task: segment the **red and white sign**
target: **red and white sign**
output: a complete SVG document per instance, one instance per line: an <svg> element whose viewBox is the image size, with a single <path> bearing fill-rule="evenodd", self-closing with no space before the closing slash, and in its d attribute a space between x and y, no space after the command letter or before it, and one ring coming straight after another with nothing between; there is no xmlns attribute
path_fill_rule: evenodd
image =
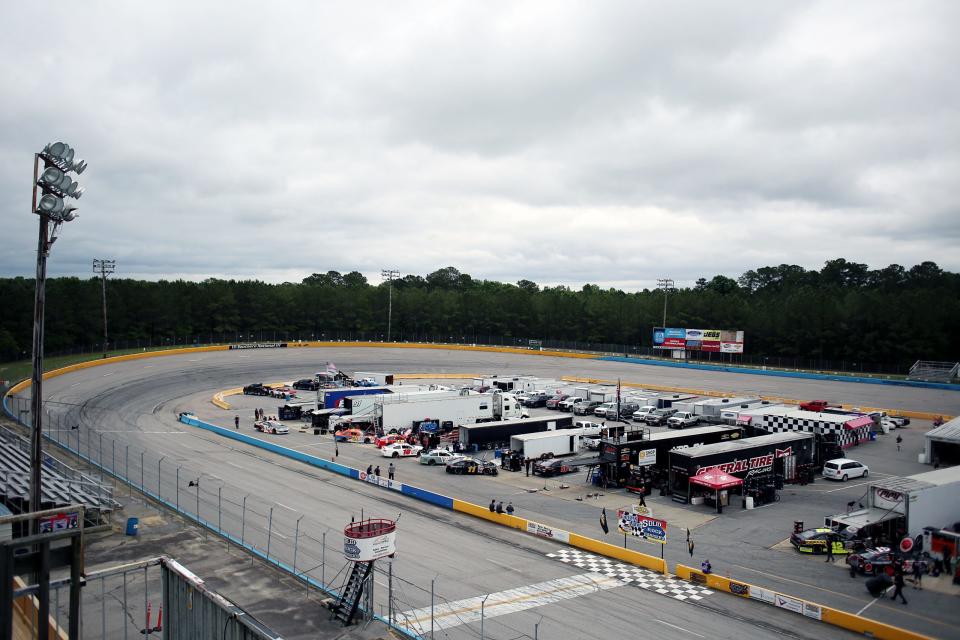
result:
<svg viewBox="0 0 960 640"><path fill-rule="evenodd" d="M720 342L720 351L723 353L743 353L743 343L733 342Z"/></svg>
<svg viewBox="0 0 960 640"><path fill-rule="evenodd" d="M721 343L718 341L708 341L704 340L701 344L700 349L701 351L716 352L721 352Z"/></svg>
<svg viewBox="0 0 960 640"><path fill-rule="evenodd" d="M662 345L664 348L681 349L685 349L686 345L686 340L678 338L665 338Z"/></svg>
<svg viewBox="0 0 960 640"><path fill-rule="evenodd" d="M874 487L873 500L873 508L882 509L902 514L905 514L904 499L904 494L894 490L877 487Z"/></svg>

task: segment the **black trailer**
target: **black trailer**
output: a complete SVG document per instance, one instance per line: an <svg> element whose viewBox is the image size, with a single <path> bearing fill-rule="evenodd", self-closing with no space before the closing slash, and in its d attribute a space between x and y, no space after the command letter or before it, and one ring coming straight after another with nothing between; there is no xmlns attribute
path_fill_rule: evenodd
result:
<svg viewBox="0 0 960 640"><path fill-rule="evenodd" d="M563 429L572 428L573 422L573 416L551 416L536 418L515 419L465 425L459 425L459 440L465 450L488 448L501 444L508 447L511 436L523 434L547 431L553 429Z"/></svg>
<svg viewBox="0 0 960 640"><path fill-rule="evenodd" d="M332 408L328 409L319 409L311 411L311 425L315 433L326 434L330 428L330 423L331 419L348 414L347 410L343 408Z"/></svg>
<svg viewBox="0 0 960 640"><path fill-rule="evenodd" d="M647 429L626 432L621 437L603 439L599 445L601 473L608 486L623 486L638 492L644 486L644 493L648 493L651 486L665 486L669 467L669 450L676 448L685 448L739 439L744 435L741 427L719 426L696 427L677 431L669 431L650 434Z"/></svg>
<svg viewBox="0 0 960 640"><path fill-rule="evenodd" d="M742 495L754 497L754 504L773 501L777 498L776 490L782 488L784 482L806 482L813 466L815 453L815 437L810 433L786 432L688 448L671 450L669 454L669 488L675 501L688 503L692 494L690 478L710 472L722 473L743 480Z"/></svg>

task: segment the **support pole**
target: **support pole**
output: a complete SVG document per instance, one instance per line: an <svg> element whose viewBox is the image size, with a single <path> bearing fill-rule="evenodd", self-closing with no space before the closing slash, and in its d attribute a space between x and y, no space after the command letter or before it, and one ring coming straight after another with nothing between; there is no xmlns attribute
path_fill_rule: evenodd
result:
<svg viewBox="0 0 960 640"><path fill-rule="evenodd" d="M42 385L44 338L46 263L49 252L49 221L46 215L38 215L39 225L36 272L35 297L33 331L33 354L31 392L31 439L30 511L41 511L42 494L41 483L42 453ZM38 180L39 154L34 155L34 186ZM33 519L30 530L35 534L39 532L39 520ZM34 187L34 203L36 199L36 186ZM36 211L32 204L31 212Z"/></svg>

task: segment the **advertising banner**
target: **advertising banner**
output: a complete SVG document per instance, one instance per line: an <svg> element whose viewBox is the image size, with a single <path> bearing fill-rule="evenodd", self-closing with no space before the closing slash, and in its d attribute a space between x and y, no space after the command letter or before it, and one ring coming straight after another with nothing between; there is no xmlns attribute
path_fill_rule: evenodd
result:
<svg viewBox="0 0 960 640"><path fill-rule="evenodd" d="M737 342L736 336L737 332L734 330L721 330L720 335L720 342Z"/></svg>
<svg viewBox="0 0 960 640"><path fill-rule="evenodd" d="M645 466L654 465L656 462L656 448L652 449L640 450L637 452L638 458L637 466Z"/></svg>
<svg viewBox="0 0 960 640"><path fill-rule="evenodd" d="M777 593L774 596L774 600L773 604L778 607L786 609L793 612L803 614L803 601Z"/></svg>
<svg viewBox="0 0 960 640"><path fill-rule="evenodd" d="M674 338L665 338L663 345L664 348L679 349L685 349L686 345L686 341L684 339Z"/></svg>
<svg viewBox="0 0 960 640"><path fill-rule="evenodd" d="M874 508L887 510L902 514L905 512L904 501L904 494L895 490L879 487L873 487L873 506Z"/></svg>
<svg viewBox="0 0 960 640"><path fill-rule="evenodd" d="M662 345L664 341L665 337L665 331L661 328L655 328L653 335L653 345Z"/></svg>
<svg viewBox="0 0 960 640"><path fill-rule="evenodd" d="M739 329L736 333L736 342L741 343L745 342L744 341L744 331L740 330Z"/></svg>
<svg viewBox="0 0 960 640"><path fill-rule="evenodd" d="M721 338L721 331L714 329L712 330L703 330L702 333L703 334L701 339L704 341L720 342Z"/></svg>
<svg viewBox="0 0 960 640"><path fill-rule="evenodd" d="M395 543L396 531L382 535L368 538L358 538L344 537L344 556L349 561L361 562L370 561L389 556L395 553L396 549Z"/></svg>
<svg viewBox="0 0 960 640"><path fill-rule="evenodd" d="M705 341L701 343L700 350L707 352L721 352L721 342L711 342Z"/></svg>
<svg viewBox="0 0 960 640"><path fill-rule="evenodd" d="M667 521L636 514L622 509L618 511L618 528L622 533L629 534L642 538L650 542L665 544L667 537Z"/></svg>
<svg viewBox="0 0 960 640"><path fill-rule="evenodd" d="M701 348L702 343L700 340L696 340L686 339L686 348L689 350L697 350Z"/></svg>
<svg viewBox="0 0 960 640"><path fill-rule="evenodd" d="M666 340L672 338L681 340L686 339L686 330L682 328L664 328L664 335Z"/></svg>
<svg viewBox="0 0 960 640"><path fill-rule="evenodd" d="M261 349L266 348L286 348L288 343L274 342L269 343L248 343L232 344L228 346L229 350Z"/></svg>
<svg viewBox="0 0 960 640"><path fill-rule="evenodd" d="M557 529L532 521L527 521L526 529L528 533L541 537L566 543L569 543L569 532L563 530Z"/></svg>
<svg viewBox="0 0 960 640"><path fill-rule="evenodd" d="M720 352L725 353L743 353L743 344L735 342L720 342Z"/></svg>
<svg viewBox="0 0 960 640"><path fill-rule="evenodd" d="M688 341L694 340L695 341L699 341L703 339L704 331L699 329L686 329L686 333L685 338Z"/></svg>

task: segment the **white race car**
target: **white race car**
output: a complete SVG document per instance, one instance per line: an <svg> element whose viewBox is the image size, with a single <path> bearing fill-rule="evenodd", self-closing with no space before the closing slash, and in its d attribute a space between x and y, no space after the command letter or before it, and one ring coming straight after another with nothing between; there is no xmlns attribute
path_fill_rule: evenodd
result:
<svg viewBox="0 0 960 640"><path fill-rule="evenodd" d="M276 434L289 434L289 428L283 423L276 421L265 420L255 422L254 425L255 429L260 432Z"/></svg>
<svg viewBox="0 0 960 640"><path fill-rule="evenodd" d="M385 445L381 450L383 456L395 458L402 457L411 457L419 455L423 448L422 446L408 444L404 442L399 442L391 444Z"/></svg>
<svg viewBox="0 0 960 640"><path fill-rule="evenodd" d="M421 464L430 465L430 466L439 464L443 465L451 461L465 457L445 449L435 449L421 453L419 462Z"/></svg>

